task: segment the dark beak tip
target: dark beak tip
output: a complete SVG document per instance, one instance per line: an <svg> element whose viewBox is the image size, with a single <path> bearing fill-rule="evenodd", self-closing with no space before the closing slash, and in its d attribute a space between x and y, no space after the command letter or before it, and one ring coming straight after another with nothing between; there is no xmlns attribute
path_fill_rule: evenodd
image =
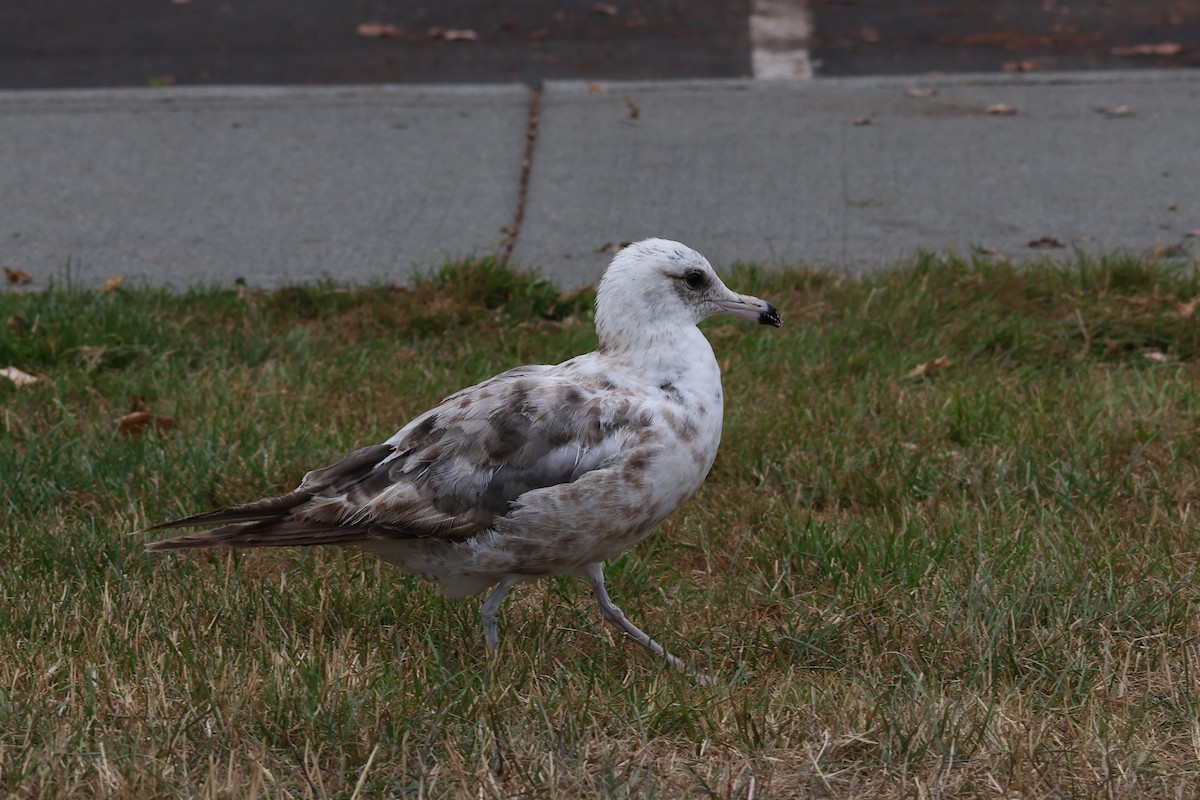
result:
<svg viewBox="0 0 1200 800"><path fill-rule="evenodd" d="M770 325L779 328L782 324L782 320L777 308L773 305L767 302L767 310L760 314L758 318L758 323L766 325Z"/></svg>

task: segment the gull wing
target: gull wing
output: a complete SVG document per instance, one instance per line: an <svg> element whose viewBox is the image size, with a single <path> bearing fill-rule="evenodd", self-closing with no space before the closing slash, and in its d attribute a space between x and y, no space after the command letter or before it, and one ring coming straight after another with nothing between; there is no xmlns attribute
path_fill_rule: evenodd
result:
<svg viewBox="0 0 1200 800"><path fill-rule="evenodd" d="M359 449L335 464L308 473L294 492L157 525L147 530L218 525L222 527L151 544L152 550L218 546L277 546L350 543L377 539L436 538L463 540L487 530L526 491L574 481L587 472L609 466L650 418L627 395L615 390L603 391L566 377L548 365L517 368L447 397L439 406L419 416L383 444Z"/></svg>

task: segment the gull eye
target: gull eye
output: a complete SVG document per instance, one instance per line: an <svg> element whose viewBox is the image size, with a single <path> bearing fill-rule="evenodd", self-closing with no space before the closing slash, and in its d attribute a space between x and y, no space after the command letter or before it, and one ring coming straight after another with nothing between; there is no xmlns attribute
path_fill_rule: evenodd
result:
<svg viewBox="0 0 1200 800"><path fill-rule="evenodd" d="M706 282L705 274L700 270L688 270L683 277L683 278L689 289L696 290L702 288Z"/></svg>

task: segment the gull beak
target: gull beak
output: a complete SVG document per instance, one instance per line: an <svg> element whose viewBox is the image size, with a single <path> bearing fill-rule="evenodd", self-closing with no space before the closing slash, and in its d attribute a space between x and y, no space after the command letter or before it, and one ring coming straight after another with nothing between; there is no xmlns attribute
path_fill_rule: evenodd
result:
<svg viewBox="0 0 1200 800"><path fill-rule="evenodd" d="M720 300L716 303L721 312L748 319L755 320L761 324L777 327L782 326L782 320L776 307L764 300L753 296L736 294L731 292L729 298Z"/></svg>

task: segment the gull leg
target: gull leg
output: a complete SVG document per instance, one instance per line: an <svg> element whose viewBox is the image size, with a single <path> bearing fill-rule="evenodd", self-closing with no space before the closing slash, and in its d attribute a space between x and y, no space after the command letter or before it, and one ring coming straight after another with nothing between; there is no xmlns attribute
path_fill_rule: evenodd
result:
<svg viewBox="0 0 1200 800"><path fill-rule="evenodd" d="M489 595L482 608L482 619L486 643L488 651L495 651L498 647L499 640L498 629L499 611L504 598L512 587L518 583L519 579L510 577L502 580L493 592Z"/></svg>
<svg viewBox="0 0 1200 800"><path fill-rule="evenodd" d="M602 615L605 620L654 653L665 658L672 666L694 677L702 684L708 684L712 681L707 674L691 670L682 660L667 651L655 640L628 620L620 608L613 603L605 588L602 562L595 562L585 566L584 573L593 590Z"/></svg>

